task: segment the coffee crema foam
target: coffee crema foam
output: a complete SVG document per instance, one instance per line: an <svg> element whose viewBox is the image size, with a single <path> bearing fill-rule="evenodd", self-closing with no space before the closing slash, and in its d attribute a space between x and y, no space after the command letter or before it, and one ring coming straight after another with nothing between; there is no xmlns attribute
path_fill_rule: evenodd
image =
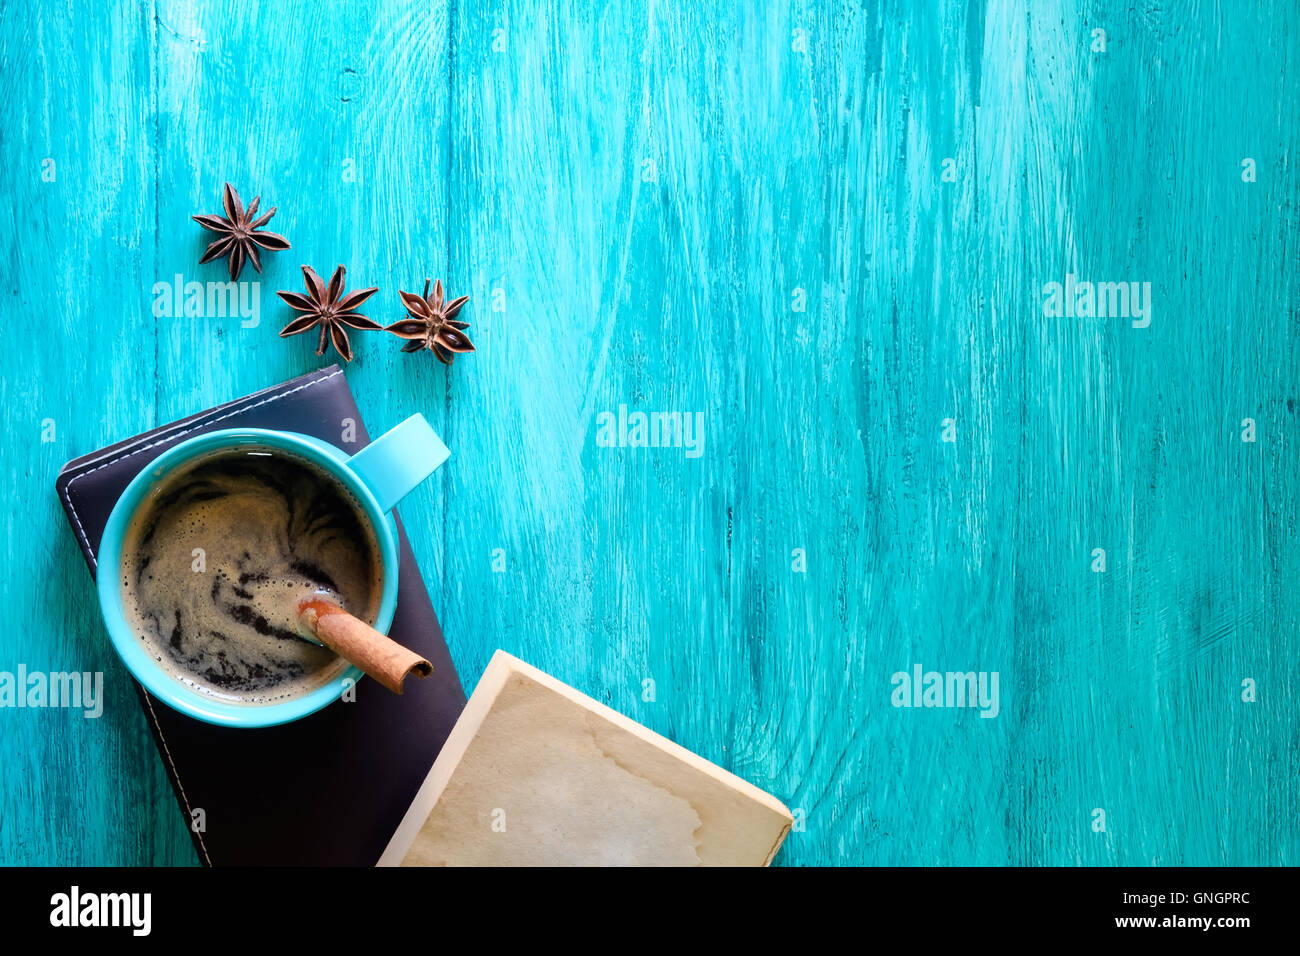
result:
<svg viewBox="0 0 1300 956"><path fill-rule="evenodd" d="M297 619L297 601L311 595L325 596L373 625L382 595L382 561L374 532L356 500L337 479L299 457L266 446L246 445L206 455L169 473L141 505L126 532L121 569L125 617L149 653L183 683L200 692L230 702L263 704L299 696L336 679L350 665L331 651L302 639Z"/></svg>

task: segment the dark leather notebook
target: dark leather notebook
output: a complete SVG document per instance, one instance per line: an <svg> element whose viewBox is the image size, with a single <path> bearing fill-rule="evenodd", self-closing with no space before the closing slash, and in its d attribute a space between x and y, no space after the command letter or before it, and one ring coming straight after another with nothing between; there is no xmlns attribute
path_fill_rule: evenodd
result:
<svg viewBox="0 0 1300 956"><path fill-rule="evenodd" d="M141 704L203 865L375 865L414 798L466 702L418 567L399 520L400 553L399 598L390 636L426 657L434 666L433 677L407 681L405 695L396 696L368 678L357 683L355 702L336 702L300 721L266 729L229 729L202 723L173 710L137 687ZM101 534L113 505L132 478L176 442L207 431L233 427L257 427L311 434L353 453L370 440L341 369L334 366L217 407L71 461L60 472L55 486L93 576ZM346 418L355 421L355 444L342 443ZM206 824L202 833L191 826L192 811L202 808Z"/></svg>

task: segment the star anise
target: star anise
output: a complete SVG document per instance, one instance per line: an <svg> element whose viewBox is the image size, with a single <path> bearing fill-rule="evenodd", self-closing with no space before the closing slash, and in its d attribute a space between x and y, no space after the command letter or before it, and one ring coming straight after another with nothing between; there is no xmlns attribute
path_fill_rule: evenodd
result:
<svg viewBox="0 0 1300 956"><path fill-rule="evenodd" d="M420 296L399 290L399 294L407 310L408 316L384 329L408 341L401 351L414 352L426 349L433 351L440 361L448 365L452 363L455 354L474 351L475 347L464 333L469 324L455 319L468 299L467 294L446 303L440 279L435 284L430 295L430 281L426 279L424 294Z"/></svg>
<svg viewBox="0 0 1300 956"><path fill-rule="evenodd" d="M221 237L208 246L200 260L200 265L223 256L228 257L229 273L232 281L237 280L246 260L251 262L258 272L262 272L258 248L277 251L290 248L290 244L282 235L260 230L276 213L277 206L255 220L261 196L257 196L246 211L236 191L226 182L223 193L223 205L227 216L196 215L191 218L205 229L218 233Z"/></svg>
<svg viewBox="0 0 1300 956"><path fill-rule="evenodd" d="M323 355L329 342L346 361L352 361L352 352L345 327L361 330L380 330L379 324L354 310L377 292L378 288L368 288L343 295L345 270L342 265L338 266L327 286L309 266L303 265L302 269L309 295L285 291L277 293L290 307L304 313L293 320L278 334L283 338L303 333L318 325L320 330L316 355Z"/></svg>

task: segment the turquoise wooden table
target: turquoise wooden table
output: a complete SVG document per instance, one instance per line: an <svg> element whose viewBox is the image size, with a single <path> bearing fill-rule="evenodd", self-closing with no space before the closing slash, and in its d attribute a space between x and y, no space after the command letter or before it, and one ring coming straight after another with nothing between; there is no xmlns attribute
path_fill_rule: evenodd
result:
<svg viewBox="0 0 1300 956"><path fill-rule="evenodd" d="M1177 5L1122 1L786 4L426 2L85 3L9 0L0 15L0 146L5 204L0 301L8 346L0 369L5 587L0 616L0 670L103 671L105 712L0 709L0 862L194 864L196 859L125 673L108 645L85 568L52 487L68 458L323 365L311 335L282 341L279 289L301 290L300 263L382 289L367 312L386 324L402 316L396 293L436 276L472 298L463 315L478 351L447 368L383 335L358 333L347 377L374 433L422 410L449 442L453 461L400 507L467 690L500 646L779 796L797 813L781 864L1300 864L1300 590L1298 130L1300 11L1292 2ZM208 238L188 217L218 211L223 181L271 206L292 250L265 254L255 317L177 314L158 284L223 279L223 263L197 264ZM946 681L931 698L930 671L998 676L996 706L958 707ZM673 447L638 447L640 413L676 414L700 431Z"/></svg>

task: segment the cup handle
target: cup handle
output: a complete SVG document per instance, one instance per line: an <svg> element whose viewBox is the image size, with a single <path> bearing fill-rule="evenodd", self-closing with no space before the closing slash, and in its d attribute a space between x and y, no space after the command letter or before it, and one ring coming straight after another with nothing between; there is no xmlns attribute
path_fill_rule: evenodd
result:
<svg viewBox="0 0 1300 956"><path fill-rule="evenodd" d="M391 511L401 499L428 477L449 457L450 452L422 415L417 412L376 439L349 459L349 466L374 495L385 513Z"/></svg>

